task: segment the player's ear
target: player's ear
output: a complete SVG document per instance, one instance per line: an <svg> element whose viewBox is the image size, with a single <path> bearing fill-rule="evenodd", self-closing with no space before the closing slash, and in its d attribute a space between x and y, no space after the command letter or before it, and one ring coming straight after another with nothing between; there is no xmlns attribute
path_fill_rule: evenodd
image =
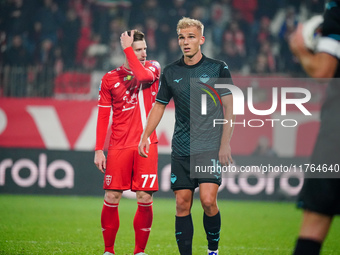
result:
<svg viewBox="0 0 340 255"><path fill-rule="evenodd" d="M205 37L203 35L200 40L200 45L203 45L205 41Z"/></svg>

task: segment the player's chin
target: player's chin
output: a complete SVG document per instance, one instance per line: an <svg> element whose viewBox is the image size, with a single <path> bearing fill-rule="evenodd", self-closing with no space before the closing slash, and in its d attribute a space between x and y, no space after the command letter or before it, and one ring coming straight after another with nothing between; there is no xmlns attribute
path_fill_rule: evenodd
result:
<svg viewBox="0 0 340 255"><path fill-rule="evenodd" d="M144 64L145 66L146 60L140 60L140 62L143 66Z"/></svg>
<svg viewBox="0 0 340 255"><path fill-rule="evenodd" d="M191 52L185 52L183 53L185 57L190 58L194 57L197 53L198 52L194 52L190 51Z"/></svg>
<svg viewBox="0 0 340 255"><path fill-rule="evenodd" d="M185 51L183 55L188 58L191 58L195 55L193 54L188 52L187 54Z"/></svg>

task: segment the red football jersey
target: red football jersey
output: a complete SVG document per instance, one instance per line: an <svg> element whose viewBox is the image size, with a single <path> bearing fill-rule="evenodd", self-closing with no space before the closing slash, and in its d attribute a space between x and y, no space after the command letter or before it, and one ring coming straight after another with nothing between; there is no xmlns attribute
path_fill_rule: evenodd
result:
<svg viewBox="0 0 340 255"><path fill-rule="evenodd" d="M109 109L111 108L113 112L112 117L112 133L110 138L109 149L121 149L134 146L138 146L143 129L146 124L147 117L155 101L159 86L160 66L158 62L154 61L146 61L144 67L139 61L134 64L129 62L131 70L122 66L104 75L101 82L99 90L99 97L98 101L99 111L104 110L106 115L111 113L103 108ZM104 146L104 142L106 134L102 134L103 132L98 131L98 127L105 126L108 121L107 116L101 117L99 112L97 124L97 131L96 150L102 150ZM127 58L136 58L132 49L125 50ZM150 137L150 143L157 143L156 131Z"/></svg>

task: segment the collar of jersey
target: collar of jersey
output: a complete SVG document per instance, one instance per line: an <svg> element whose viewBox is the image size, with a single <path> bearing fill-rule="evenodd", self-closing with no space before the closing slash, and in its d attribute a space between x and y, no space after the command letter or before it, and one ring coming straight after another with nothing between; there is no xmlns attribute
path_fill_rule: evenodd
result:
<svg viewBox="0 0 340 255"><path fill-rule="evenodd" d="M132 70L128 69L123 65L122 64L122 69L127 72L131 74L133 74Z"/></svg>

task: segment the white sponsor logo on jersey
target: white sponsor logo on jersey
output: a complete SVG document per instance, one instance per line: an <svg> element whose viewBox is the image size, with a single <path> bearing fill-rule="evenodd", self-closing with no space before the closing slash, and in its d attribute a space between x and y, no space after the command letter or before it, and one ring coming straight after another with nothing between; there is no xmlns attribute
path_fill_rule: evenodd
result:
<svg viewBox="0 0 340 255"><path fill-rule="evenodd" d="M138 94L134 93L129 97L130 96L125 96L123 97L123 101L124 101L128 104L133 104L133 105L138 103L137 96L137 95ZM130 92L128 91L126 91L126 94L130 94Z"/></svg>
<svg viewBox="0 0 340 255"><path fill-rule="evenodd" d="M117 88L120 84L120 82L117 82L114 86L114 88Z"/></svg>
<svg viewBox="0 0 340 255"><path fill-rule="evenodd" d="M122 111L126 111L131 110L135 108L135 106L130 107L126 108L124 105Z"/></svg>

